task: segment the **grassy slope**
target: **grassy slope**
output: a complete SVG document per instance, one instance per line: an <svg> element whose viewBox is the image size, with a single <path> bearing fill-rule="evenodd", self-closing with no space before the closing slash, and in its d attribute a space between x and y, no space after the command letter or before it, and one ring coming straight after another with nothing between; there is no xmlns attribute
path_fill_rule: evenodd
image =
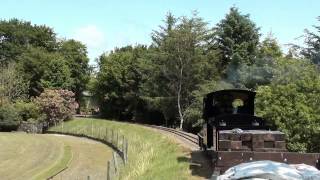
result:
<svg viewBox="0 0 320 180"><path fill-rule="evenodd" d="M124 170L121 179L125 179L132 180L137 179L141 180L146 179L164 179L168 180L173 179L189 179L189 166L188 162L178 160L185 156L182 148L178 146L168 138L154 132L138 125L97 119L85 119L77 118L77 119L64 123L63 126L58 126L51 129L51 130L87 133L91 133L91 129L101 128L107 128L116 129L128 139L129 143L129 163ZM94 131L94 136L98 136L98 132Z"/></svg>
<svg viewBox="0 0 320 180"><path fill-rule="evenodd" d="M65 167L70 158L70 151L64 144L52 137L41 135L35 135L20 133L0 133L0 169L1 179L42 179L51 176Z"/></svg>

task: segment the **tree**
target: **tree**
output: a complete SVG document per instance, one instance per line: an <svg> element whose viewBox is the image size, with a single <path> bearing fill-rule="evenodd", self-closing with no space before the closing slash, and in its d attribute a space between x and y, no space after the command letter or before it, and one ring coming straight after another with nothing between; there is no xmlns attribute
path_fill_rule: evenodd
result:
<svg viewBox="0 0 320 180"><path fill-rule="evenodd" d="M255 57L252 64L240 63L239 62L241 58L236 54L227 67L226 70L227 81L237 88L242 88L254 90L259 86L266 85L270 83L273 76L274 71L277 59L282 58L282 52L279 45L278 46L277 40L273 37L271 33L258 45L257 57Z"/></svg>
<svg viewBox="0 0 320 180"><path fill-rule="evenodd" d="M278 58L282 56L282 52L280 47L276 39L276 38L273 37L272 33L269 33L268 35L262 42L259 46L259 51L258 56L261 58Z"/></svg>
<svg viewBox="0 0 320 180"><path fill-rule="evenodd" d="M269 85L262 86L258 87L257 91L256 108L258 115L270 121L281 131L287 135L288 149L294 151L298 151L319 152L320 148L318 141L320 137L320 109L319 105L320 99L319 95L320 91L320 83L319 70L312 64L306 60L284 59L279 59L277 62L277 68L275 72L274 77Z"/></svg>
<svg viewBox="0 0 320 180"><path fill-rule="evenodd" d="M320 33L320 26L314 26L317 32L312 32L308 30L305 30L306 35L305 36L305 43L307 46L306 48L302 48L301 54L305 57L309 59L315 64L320 65L320 34L317 34L318 33ZM319 22L320 20L320 15L318 18Z"/></svg>
<svg viewBox="0 0 320 180"><path fill-rule="evenodd" d="M50 54L48 58L52 58L51 59L43 64L43 75L40 80L40 84L41 83L43 88L54 88L73 89L71 88L73 81L71 77L71 69L68 67L64 58L58 54Z"/></svg>
<svg viewBox="0 0 320 180"><path fill-rule="evenodd" d="M18 56L22 54L27 48L31 46L44 48L48 51L54 51L56 48L56 39L55 34L52 29L43 25L37 26L39 25L33 25L29 22L16 19L12 19L8 21L4 20L0 20L0 61L16 61Z"/></svg>
<svg viewBox="0 0 320 180"><path fill-rule="evenodd" d="M100 72L97 75L97 79L94 94L99 97L100 101L100 109L105 117L121 119L133 119L136 111L139 100L139 88L141 84L141 74L140 63L146 51L146 47L142 46L138 46L134 47L128 45L127 47L116 49L109 54L104 54L100 56L99 61Z"/></svg>
<svg viewBox="0 0 320 180"><path fill-rule="evenodd" d="M90 75L89 59L87 55L87 51L86 46L81 43L81 42L73 40L65 40L67 41L62 41L60 47L59 46L59 51L64 57L66 61L67 66L70 71L71 90L75 93L75 98L79 105L80 105L82 94L86 87L86 85L89 81Z"/></svg>
<svg viewBox="0 0 320 180"><path fill-rule="evenodd" d="M177 112L179 119L179 127L182 128L184 123L185 110L191 103L192 97L191 92L196 89L199 84L204 81L204 78L216 72L212 65L208 65L210 61L207 57L208 52L205 52L205 48L207 38L209 31L205 22L195 14L190 18L186 17L182 17L178 19L169 13L166 18L165 22L165 26L160 26L160 31L154 31L152 38L153 40L153 47L156 48L155 53L156 57L154 57L153 62L155 65L152 71L153 73L152 82L158 82L154 87L161 87L161 89L157 91L158 88L154 88L156 93L152 97L168 101L175 101Z"/></svg>
<svg viewBox="0 0 320 180"><path fill-rule="evenodd" d="M49 52L42 48L29 47L28 50L18 57L19 61L18 68L20 72L26 80L30 81L29 95L32 97L40 95L44 88L58 88L71 89L71 84L72 82L70 70L66 63L66 61L62 55L56 52Z"/></svg>
<svg viewBox="0 0 320 180"><path fill-rule="evenodd" d="M215 47L221 52L222 56L220 64L221 71L223 72L228 65L233 61L237 64L249 64L247 65L253 64L258 51L259 38L260 34L259 35L259 30L253 22L249 19L249 15L242 15L236 7L232 7L229 12L224 19L220 21L214 29L215 33L213 39L216 45Z"/></svg>
<svg viewBox="0 0 320 180"><path fill-rule="evenodd" d="M19 74L16 70L16 66L15 64L11 62L7 64L3 62L0 62L0 106L2 106L6 103L11 102L18 99L23 99L27 97L27 91L29 87L29 82L24 80Z"/></svg>
<svg viewBox="0 0 320 180"><path fill-rule="evenodd" d="M80 101L82 91L83 91L88 81L89 73L90 67L89 69L86 47L78 41L72 40L66 40L58 41L54 32L51 28L44 25L34 25L29 22L16 19L12 19L8 21L4 20L0 20L0 61L8 63L9 62L15 62L25 76L26 75L25 79L31 82L30 93L31 96L36 96L40 94L44 88L57 87L71 90L75 92L77 101Z"/></svg>

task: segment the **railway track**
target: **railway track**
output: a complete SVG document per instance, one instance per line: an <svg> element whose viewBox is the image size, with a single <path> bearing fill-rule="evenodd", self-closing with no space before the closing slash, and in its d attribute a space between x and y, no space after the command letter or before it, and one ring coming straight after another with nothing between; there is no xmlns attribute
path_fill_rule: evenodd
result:
<svg viewBox="0 0 320 180"><path fill-rule="evenodd" d="M145 125L151 128L157 129L163 131L164 131L178 137L181 140L188 144L193 150L199 149L198 140L198 136L194 134L185 132L183 131L170 128L160 126L152 125Z"/></svg>

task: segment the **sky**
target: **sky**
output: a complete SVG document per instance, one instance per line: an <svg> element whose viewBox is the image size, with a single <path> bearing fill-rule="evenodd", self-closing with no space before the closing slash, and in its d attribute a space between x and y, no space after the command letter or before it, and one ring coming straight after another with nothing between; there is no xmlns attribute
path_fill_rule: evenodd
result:
<svg viewBox="0 0 320 180"><path fill-rule="evenodd" d="M74 39L78 40L86 44L91 64L94 64L96 58L104 52L108 52L116 47L139 44L150 44L151 40L150 36L153 30L157 30L159 25L163 25L163 20L168 12L172 13L176 16L190 16L195 9L203 19L209 23L209 27L215 26L219 21L225 17L231 7L238 7L242 14L250 14L250 19L256 23L257 27L261 27L262 40L270 31L276 38L285 52L288 48L286 44L291 43L302 44L302 39L296 39L304 34L304 29L308 29L313 30L312 25L318 24L316 17L320 16L319 8L320 4L319 0L252 0L147 0L59 0L0 0L1 7L0 14L0 18L6 20L14 18L30 21L34 24L44 24L54 29L59 38Z"/></svg>

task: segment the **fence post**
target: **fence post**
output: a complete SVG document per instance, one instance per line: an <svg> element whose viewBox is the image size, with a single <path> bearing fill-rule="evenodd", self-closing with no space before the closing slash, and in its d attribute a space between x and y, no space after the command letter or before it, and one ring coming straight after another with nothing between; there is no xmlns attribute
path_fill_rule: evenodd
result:
<svg viewBox="0 0 320 180"><path fill-rule="evenodd" d="M113 152L113 159L115 167L114 166L115 172L115 174L117 174L118 168L118 166L116 154L117 153Z"/></svg>
<svg viewBox="0 0 320 180"><path fill-rule="evenodd" d="M104 138L105 141L108 142L108 128L106 128L106 134Z"/></svg>
<svg viewBox="0 0 320 180"><path fill-rule="evenodd" d="M119 132L117 130L116 139L116 145L115 145L117 149L119 149L118 146L118 142L119 138L118 135L119 137Z"/></svg>
<svg viewBox="0 0 320 180"><path fill-rule="evenodd" d="M91 121L91 136L93 136L93 118Z"/></svg>
<svg viewBox="0 0 320 180"><path fill-rule="evenodd" d="M113 137L114 139L114 132L112 128L111 133L111 144L115 144L112 142L114 142Z"/></svg>
<svg viewBox="0 0 320 180"><path fill-rule="evenodd" d="M126 139L125 144L125 161L123 162L127 163L128 159L128 142Z"/></svg>
<svg viewBox="0 0 320 180"><path fill-rule="evenodd" d="M110 161L108 161L107 172L107 180L111 180L111 175L110 168L111 170L110 165Z"/></svg>
<svg viewBox="0 0 320 180"><path fill-rule="evenodd" d="M125 156L125 138L123 134L122 139L122 158L124 162Z"/></svg>

